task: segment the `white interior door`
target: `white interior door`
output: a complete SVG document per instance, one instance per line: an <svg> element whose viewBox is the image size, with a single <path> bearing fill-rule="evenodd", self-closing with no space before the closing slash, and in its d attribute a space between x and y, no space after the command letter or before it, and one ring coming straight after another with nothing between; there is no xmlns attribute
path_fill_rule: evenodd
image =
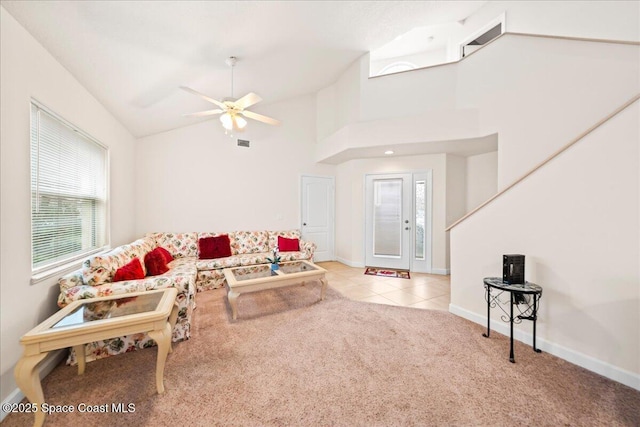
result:
<svg viewBox="0 0 640 427"><path fill-rule="evenodd" d="M302 224L301 230L303 239L314 242L317 246L314 257L314 261L327 261L335 259L334 250L334 177L302 176L301 186L302 194L301 198L302 210L301 214Z"/></svg>
<svg viewBox="0 0 640 427"><path fill-rule="evenodd" d="M366 202L365 265L373 267L404 269L409 270L411 265L413 235L412 230L414 222L412 205L413 199L413 178L411 173L401 174L367 175L365 179Z"/></svg>

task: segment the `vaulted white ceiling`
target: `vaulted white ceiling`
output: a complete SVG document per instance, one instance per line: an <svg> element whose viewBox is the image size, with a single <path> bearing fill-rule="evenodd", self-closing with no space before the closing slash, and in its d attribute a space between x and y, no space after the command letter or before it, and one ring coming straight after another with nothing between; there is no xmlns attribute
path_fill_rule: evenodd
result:
<svg viewBox="0 0 640 427"><path fill-rule="evenodd" d="M251 109L269 115L268 104L316 91L333 83L352 62L367 52L382 46L414 28L453 22L466 18L486 2L476 1L228 1L6 1L0 3L135 136L140 137L191 124L203 119L184 118L181 114L206 109L210 104L177 88L184 84L217 99L231 96L231 72L224 59L232 55L240 58L234 72L234 97L254 91L265 100Z"/></svg>

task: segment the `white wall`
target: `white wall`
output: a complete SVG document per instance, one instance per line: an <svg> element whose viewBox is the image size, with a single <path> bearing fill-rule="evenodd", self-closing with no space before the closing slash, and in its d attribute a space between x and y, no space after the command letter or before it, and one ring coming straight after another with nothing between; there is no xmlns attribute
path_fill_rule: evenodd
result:
<svg viewBox="0 0 640 427"><path fill-rule="evenodd" d="M637 100L634 105L588 136L519 184L451 230L452 262L451 289L451 310L480 323L485 323L486 307L482 277L501 275L502 253L520 253L526 255L526 279L544 287L537 326L541 350L550 352L640 390L640 175L640 110ZM530 343L531 322L523 322L516 330L526 332L526 342ZM500 328L499 310L492 310L492 323Z"/></svg>
<svg viewBox="0 0 640 427"><path fill-rule="evenodd" d="M475 13L467 18L463 26L453 28L449 38L448 61L460 59L459 44L502 14L506 13L506 31L525 33L613 40L640 41L640 4L636 1L489 1Z"/></svg>
<svg viewBox="0 0 640 427"><path fill-rule="evenodd" d="M360 123L390 121L410 117L425 117L446 112L453 118L460 111L477 111L476 134L465 137L477 137L498 133L500 140L498 186L503 188L626 101L640 89L640 46L507 35L460 62L406 73L369 78L369 54L360 58L358 77L352 67L340 80L342 87L348 82L359 89L360 99L359 110L348 115L352 121L344 124L333 121L334 129L325 128L319 136L319 152L335 151L336 139L345 139L344 128ZM508 20L511 13L517 17L515 30L565 35L630 40L638 33L639 3L582 2L504 2ZM559 25L536 24L526 18L531 10L537 10L535 16L550 14L552 10L565 17L574 13L579 17L562 32ZM342 103L336 99L334 105L328 102L318 106L318 118L333 114ZM465 120L459 120L457 126L469 126ZM349 141L338 145L344 148L354 144ZM623 14L629 14L628 19L617 21ZM393 133L378 138L394 138ZM584 15L578 6L584 6ZM471 25L473 18L464 25Z"/></svg>
<svg viewBox="0 0 640 427"><path fill-rule="evenodd" d="M358 122L361 112L360 80L361 72L361 60L355 60L335 83L328 87L319 91L316 97L316 137L318 141L327 137L349 123Z"/></svg>
<svg viewBox="0 0 640 427"><path fill-rule="evenodd" d="M498 159L497 151L495 151L474 156L470 156L466 158L467 173L466 178L466 187L467 191L466 202L466 211L468 212L475 208L497 193Z"/></svg>
<svg viewBox="0 0 640 427"><path fill-rule="evenodd" d="M483 133L497 132L499 136L499 188L503 188L628 100L640 90L640 46L575 41L507 35L455 65L458 76L457 95L459 108L478 108L480 117L480 127Z"/></svg>
<svg viewBox="0 0 640 427"><path fill-rule="evenodd" d="M34 98L109 147L111 168L110 189L111 243L115 245L126 243L136 236L134 228L134 139L84 87L39 44L4 8L0 6L0 113L2 125L0 129L0 175L1 179L0 208L1 217L0 224L0 289L1 295L0 328L1 351L0 364L0 400L4 400L17 389L13 377L13 369L22 352L19 340L21 336L57 310L56 301L59 291L57 277L31 285L30 206L30 99Z"/></svg>
<svg viewBox="0 0 640 427"><path fill-rule="evenodd" d="M639 46L526 37L510 35L503 37L478 53L456 64L371 79L364 78L361 66L361 89L360 121L349 124L318 143L319 159L350 148L379 145L382 140L391 143L406 142L403 138L427 140L443 133L432 131L439 126L393 126L394 122L411 120L416 117L463 118L466 111L469 120L459 120L446 128L465 132L469 138L475 128L478 136L497 133L499 138L498 155L497 189L505 187L619 106L640 90ZM356 264L363 260L361 234L352 227L360 221L356 215L345 228L347 234L336 234L338 256ZM474 198L484 200L496 192L488 189L479 193L472 186L470 192ZM433 268L448 268L445 236L442 263ZM338 197L338 217L347 214ZM362 177L353 171L349 182ZM339 165L337 185L340 186L342 171ZM457 195L467 198L467 192ZM372 137L362 138L368 132ZM362 57L361 65L368 59Z"/></svg>
<svg viewBox="0 0 640 427"><path fill-rule="evenodd" d="M246 131L233 138L226 136L217 118L190 126L139 139L136 145L136 224L137 236L152 231L221 231L300 228L300 175L307 174L334 176L334 166L316 164L313 159L315 140L315 96L309 95L266 106L259 112L282 120L281 126L271 126L250 120ZM236 137L251 140L251 148L237 147Z"/></svg>
<svg viewBox="0 0 640 427"><path fill-rule="evenodd" d="M446 207L445 222L447 227L466 214L467 178L467 171L466 158L454 155L446 154L446 182L445 186L446 196ZM450 263L449 255L450 253L449 234L446 232L446 264L448 269Z"/></svg>
<svg viewBox="0 0 640 427"><path fill-rule="evenodd" d="M447 257L447 236L445 232L446 198L446 156L443 154L415 156L353 160L340 164L336 168L336 255L340 261L353 266L364 266L365 258L364 248L365 234L364 220L365 214L365 174L408 172L427 170L433 170L433 219L432 225L433 245L432 268L442 272L448 270Z"/></svg>

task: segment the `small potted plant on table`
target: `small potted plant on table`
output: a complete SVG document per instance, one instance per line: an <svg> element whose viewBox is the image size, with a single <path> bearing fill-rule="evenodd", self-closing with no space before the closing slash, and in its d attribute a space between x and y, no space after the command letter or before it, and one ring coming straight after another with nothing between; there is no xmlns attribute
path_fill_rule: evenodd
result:
<svg viewBox="0 0 640 427"><path fill-rule="evenodd" d="M271 270L274 271L279 269L279 263L281 259L281 258L278 254L278 247L276 246L273 251L273 255L272 258L267 257L267 259L271 264Z"/></svg>

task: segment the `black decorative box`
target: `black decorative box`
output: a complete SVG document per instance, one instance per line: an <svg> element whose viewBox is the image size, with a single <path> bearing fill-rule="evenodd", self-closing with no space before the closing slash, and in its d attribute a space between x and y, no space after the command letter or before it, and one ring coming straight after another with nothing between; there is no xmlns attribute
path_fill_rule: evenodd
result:
<svg viewBox="0 0 640 427"><path fill-rule="evenodd" d="M503 282L510 284L525 284L525 256L518 254L508 254L503 256Z"/></svg>

